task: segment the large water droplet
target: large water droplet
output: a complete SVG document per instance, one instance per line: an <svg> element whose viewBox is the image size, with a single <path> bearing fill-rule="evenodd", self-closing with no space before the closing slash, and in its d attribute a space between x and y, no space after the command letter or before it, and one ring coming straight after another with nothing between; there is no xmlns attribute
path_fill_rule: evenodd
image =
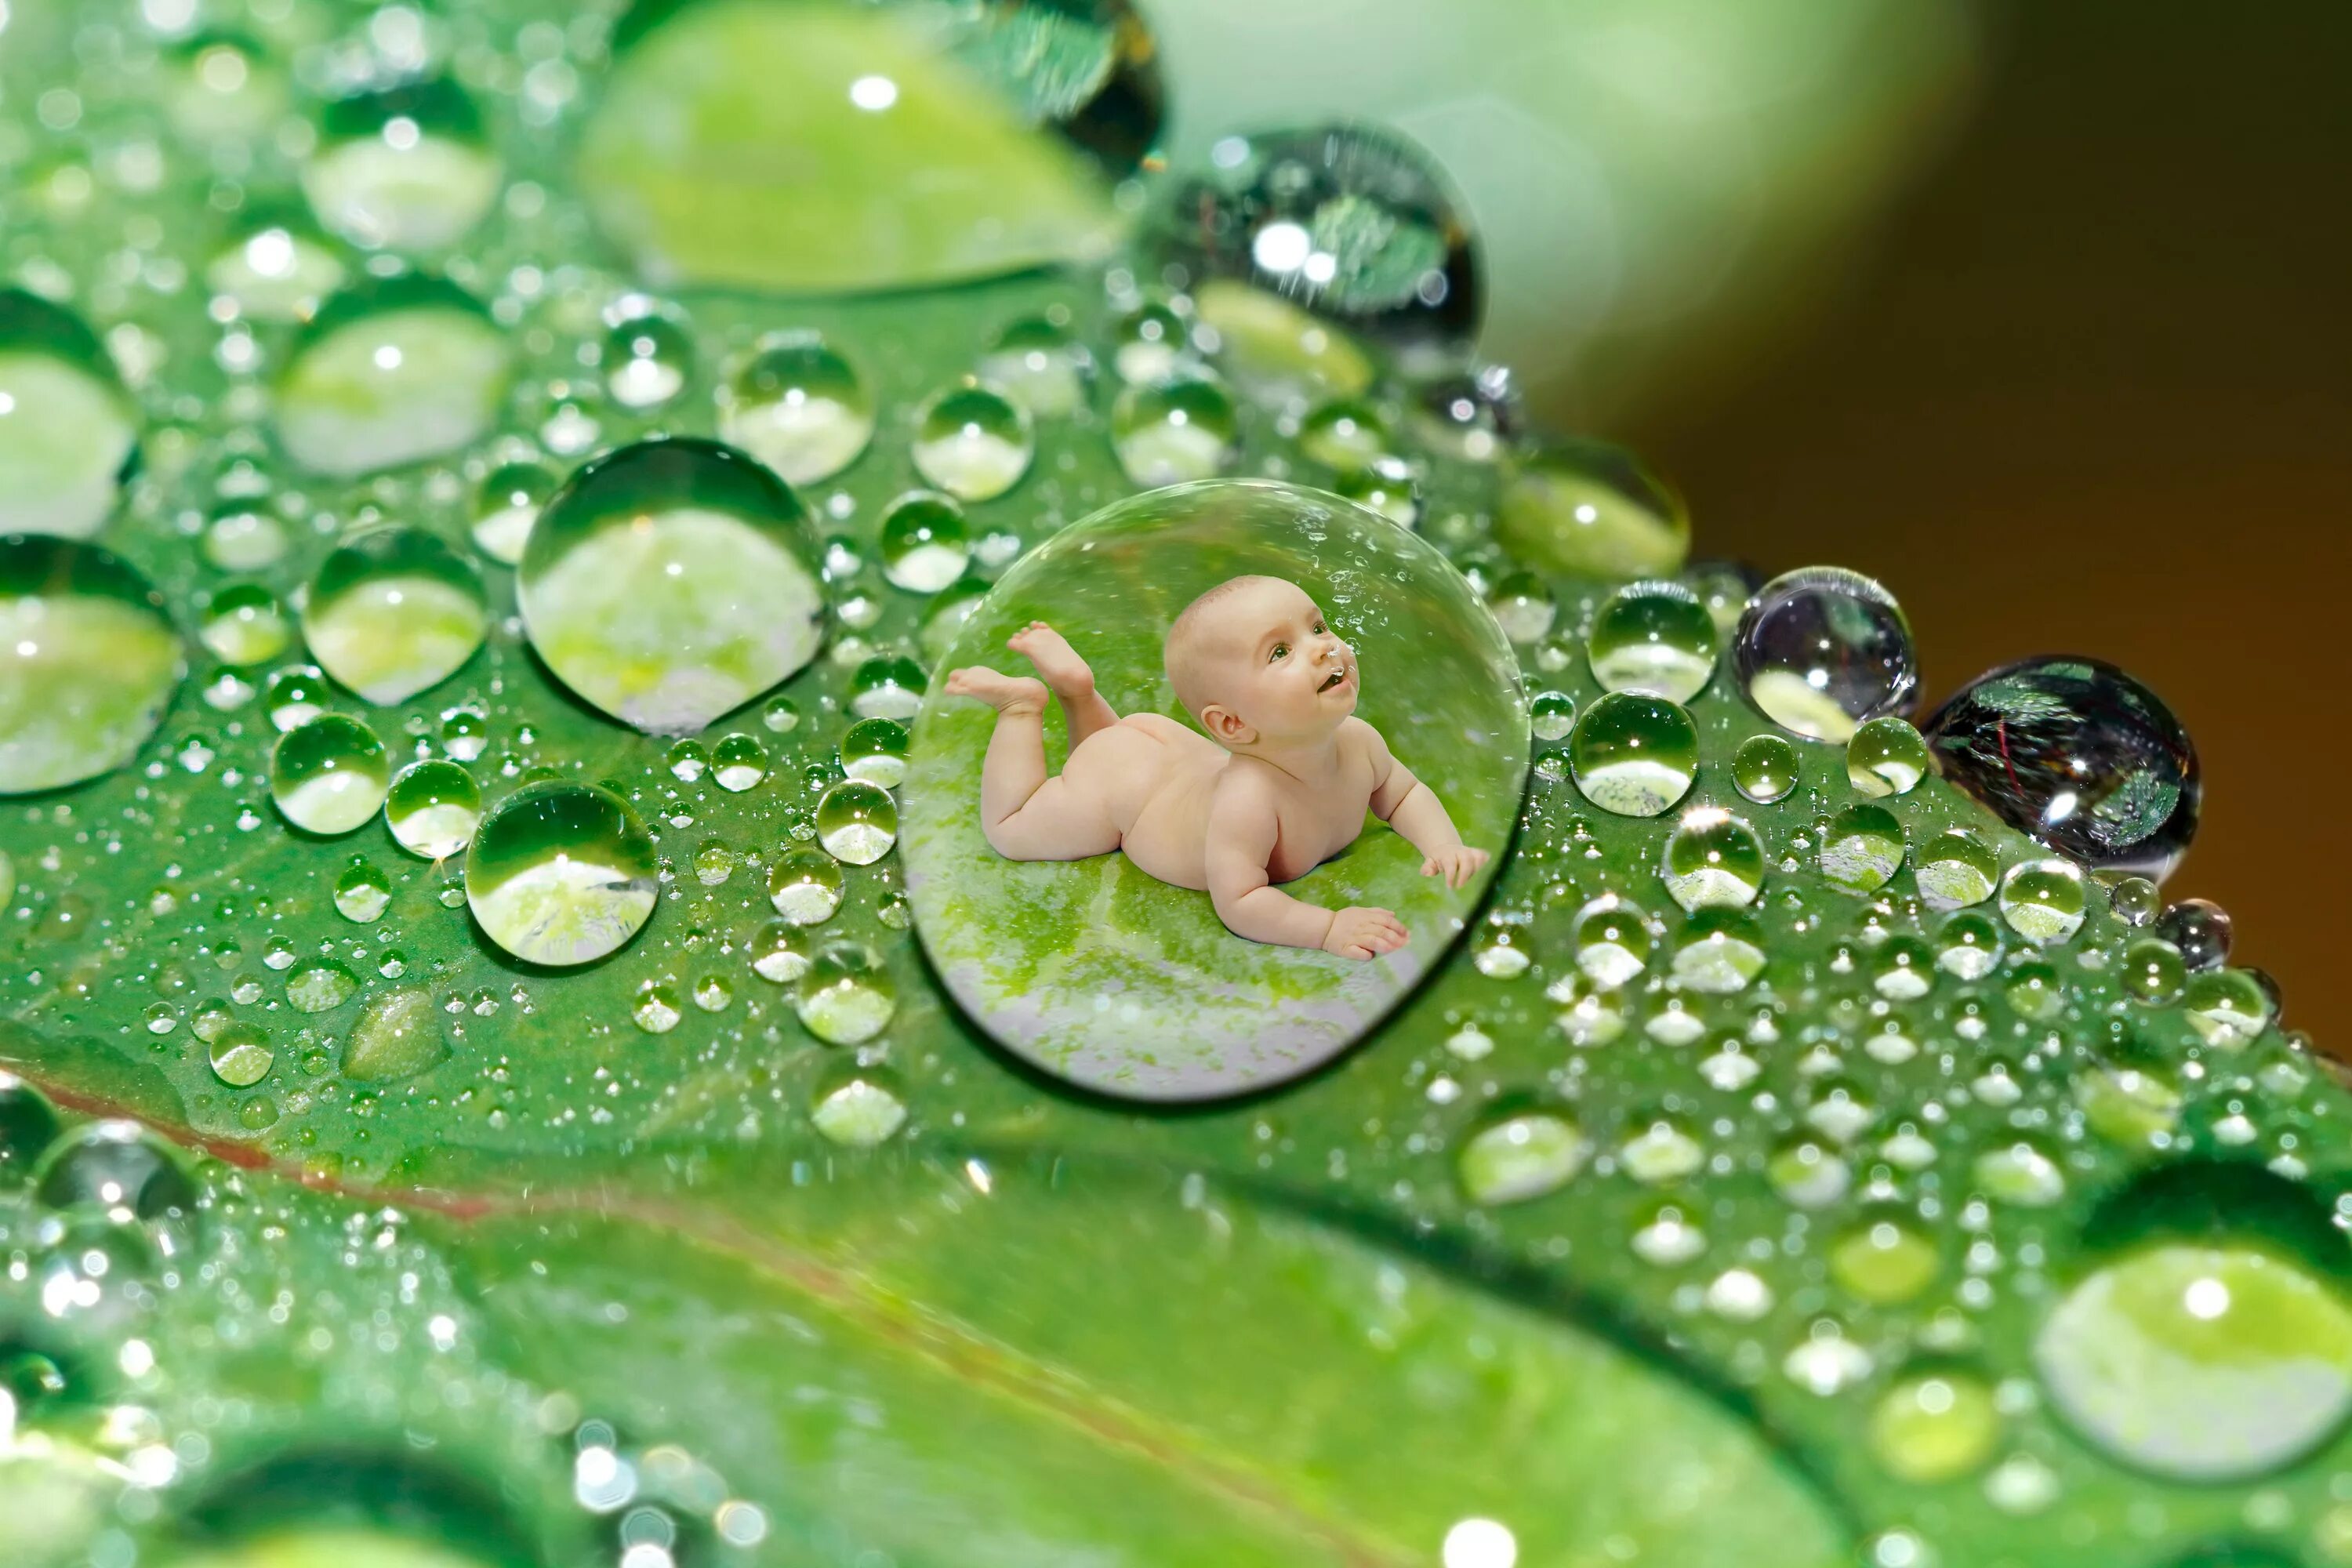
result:
<svg viewBox="0 0 2352 1568"><path fill-rule="evenodd" d="M813 331L775 333L763 340L731 376L719 395L719 429L726 440L763 462L793 485L803 485L827 479L845 468L866 449L877 423L873 395L847 359Z"/></svg>
<svg viewBox="0 0 2352 1568"><path fill-rule="evenodd" d="M487 213L499 190L502 172L499 159L485 142L479 113L461 87L443 77L343 98L328 105L321 118L319 143L302 169L302 188L320 223L362 247L415 250L441 249L462 238Z"/></svg>
<svg viewBox="0 0 2352 1568"><path fill-rule="evenodd" d="M1673 898L1687 911L1708 908L1737 909L1750 903L1761 889L1767 869L1763 847L1753 828L1741 819L1717 806L1698 806L1685 815L1664 847L1660 874Z"/></svg>
<svg viewBox="0 0 2352 1568"><path fill-rule="evenodd" d="M1867 720L1898 711L1908 700L1918 679L1908 626L1894 598L1874 580L1837 567L1813 567L1787 574L1765 584L1747 605L1733 644L1740 686L1759 710L1790 731L1814 740L1845 743Z"/></svg>
<svg viewBox="0 0 2352 1568"><path fill-rule="evenodd" d="M1457 1171L1465 1194L1475 1204L1493 1205L1531 1200L1559 1189L1581 1169L1591 1152L1591 1142L1572 1121L1551 1111L1529 1110L1501 1117L1466 1138L1457 1157Z"/></svg>
<svg viewBox="0 0 2352 1568"><path fill-rule="evenodd" d="M1931 905L1943 909L1976 905L1993 895L1999 874L1998 858L1990 847L1970 831L1954 827L1930 840L1918 853L1916 878L1920 892Z"/></svg>
<svg viewBox="0 0 2352 1568"><path fill-rule="evenodd" d="M798 980L793 1003L802 1023L818 1038L833 1045L856 1045L876 1037L887 1026L896 1007L896 987L880 955L866 942L837 940L820 948Z"/></svg>
<svg viewBox="0 0 2352 1568"><path fill-rule="evenodd" d="M309 469L341 478L365 474L459 450L493 428L514 371L512 342L469 293L438 278L405 273L390 279L363 280L331 300L307 329L276 391L275 418L281 444L291 458Z"/></svg>
<svg viewBox="0 0 2352 1568"><path fill-rule="evenodd" d="M278 738L270 755L269 783L273 802L290 823L304 831L333 837L351 832L371 821L385 800L391 772L388 752L374 731L356 718L332 713L321 715Z"/></svg>
<svg viewBox="0 0 2352 1568"><path fill-rule="evenodd" d="M60 1125L57 1113L39 1091L13 1075L0 1069L0 1184L13 1184L27 1180L29 1172L58 1134Z"/></svg>
<svg viewBox="0 0 2352 1568"><path fill-rule="evenodd" d="M1614 578L1671 574L1681 565L1689 541L1690 519L1681 497L1631 453L1606 442L1544 437L1513 452L1507 464L1496 519L1496 535L1521 559L1560 572Z"/></svg>
<svg viewBox="0 0 2352 1568"><path fill-rule="evenodd" d="M138 447L138 411L101 342L83 321L68 310L20 288L0 288L0 533L23 531L83 538L98 531L113 508L118 489Z"/></svg>
<svg viewBox="0 0 2352 1568"><path fill-rule="evenodd" d="M898 818L896 805L888 793L875 784L850 778L829 786L820 798L814 814L819 842L834 858L852 865L867 865L886 855L896 842Z"/></svg>
<svg viewBox="0 0 2352 1568"><path fill-rule="evenodd" d="M78 783L128 763L154 730L185 669L181 647L159 594L134 570L105 549L79 542L37 536L0 537L0 795L27 794Z"/></svg>
<svg viewBox="0 0 2352 1568"><path fill-rule="evenodd" d="M1687 701L1706 687L1714 670L1717 649L1716 626L1694 592L1680 584L1664 580L1631 584L1611 595L1596 612L1587 636L1588 655L1594 678L1609 690L1649 693L1678 702Z"/></svg>
<svg viewBox="0 0 2352 1568"><path fill-rule="evenodd" d="M698 729L803 668L822 642L824 611L814 540L800 502L773 475L726 447L693 439L657 439L622 448L581 468L548 505L530 534L519 578L520 605L532 643L557 676L597 707L646 731L677 732Z"/></svg>
<svg viewBox="0 0 2352 1568"><path fill-rule="evenodd" d="M467 859L466 896L484 931L505 951L527 962L561 966L588 963L615 951L646 923L657 901L659 868L653 840L627 802L602 786L545 780L526 785L499 804L483 819Z"/></svg>
<svg viewBox="0 0 2352 1568"><path fill-rule="evenodd" d="M1146 489L1212 478L1224 471L1238 455L1238 417L1231 398L1220 384L1204 376L1189 374L1126 389L1119 396L1111 415L1111 438L1121 467L1135 485Z"/></svg>
<svg viewBox="0 0 2352 1568"><path fill-rule="evenodd" d="M1999 908L2010 927L2035 942L2059 942L2073 937L2084 920L2085 897L2082 871L2070 861L2051 858L2013 864L2003 876L1999 891Z"/></svg>
<svg viewBox="0 0 2352 1568"><path fill-rule="evenodd" d="M918 410L911 455L917 468L929 482L964 501L980 502L1003 495L1025 474L1034 453L1034 431L1027 409L997 389L975 381L935 394Z"/></svg>
<svg viewBox="0 0 2352 1568"><path fill-rule="evenodd" d="M341 1071L353 1081L374 1083L399 1081L430 1069L450 1054L437 1009L430 994L422 988L407 987L383 992L369 1001L343 1045Z"/></svg>
<svg viewBox="0 0 2352 1568"><path fill-rule="evenodd" d="M1823 875L1839 885L1857 892L1871 892L1885 885L1901 866L1906 852L1906 837L1900 821L1887 809L1865 803L1847 806L1832 817L1822 841L1821 865Z"/></svg>
<svg viewBox="0 0 2352 1568"><path fill-rule="evenodd" d="M53 1209L94 1213L119 1226L149 1221L165 1231L191 1229L196 1208L196 1187L172 1152L146 1129L135 1121L114 1120L84 1124L53 1144L39 1167L37 1182L37 1201Z"/></svg>
<svg viewBox="0 0 2352 1568"><path fill-rule="evenodd" d="M883 517L880 545L885 574L896 586L929 595L948 587L962 575L970 558L969 536L962 510L951 498L930 491L914 491L895 500Z"/></svg>
<svg viewBox="0 0 2352 1568"><path fill-rule="evenodd" d="M485 638L488 618L485 591L473 566L436 536L418 529L388 526L356 536L328 555L311 582L302 616L305 638L320 666L339 682L378 706L395 705L446 679L463 666Z"/></svg>
<svg viewBox="0 0 2352 1568"><path fill-rule="evenodd" d="M1609 693L1591 703L1578 721L1569 742L1570 764L1578 786L1593 803L1612 813L1632 816L1654 816L1671 808L1689 792L1698 765L1697 732L1690 716L1677 704L1663 698L1628 693Z"/></svg>
<svg viewBox="0 0 2352 1568"><path fill-rule="evenodd" d="M461 852L470 842L481 819L482 799L478 784L462 765L450 761L430 760L409 764L393 780L383 804L387 826L399 845L410 853L429 859L442 860Z"/></svg>
<svg viewBox="0 0 2352 1568"><path fill-rule="evenodd" d="M1925 727L1941 772L2012 826L2100 869L2138 871L2159 879L2179 859L2195 831L2200 795L2197 756L2185 728L2151 691L2109 664L2079 658L2042 658L2005 666L1969 684L1940 707Z"/></svg>
<svg viewBox="0 0 2352 1568"><path fill-rule="evenodd" d="M1095 368L1090 355L1066 327L1045 316L1018 319L1001 330L976 366L980 378L1001 386L1022 403L1036 419L1067 417L1084 405Z"/></svg>

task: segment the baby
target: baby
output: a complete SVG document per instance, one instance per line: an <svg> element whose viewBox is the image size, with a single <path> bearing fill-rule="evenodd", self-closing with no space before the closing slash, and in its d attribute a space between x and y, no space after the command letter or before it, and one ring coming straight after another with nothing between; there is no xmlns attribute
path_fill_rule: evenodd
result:
<svg viewBox="0 0 2352 1568"><path fill-rule="evenodd" d="M1043 682L974 666L952 670L944 689L990 703L998 715L983 765L981 812L989 844L1011 860L1068 860L1121 849L1139 868L1164 882L1209 893L1221 921L1241 937L1365 960L1405 944L1409 933L1390 910L1353 906L1335 910L1302 902L1277 889L1345 849L1360 833L1368 806L1425 856L1421 870L1461 888L1489 855L1465 846L1436 795L1391 754L1379 731L1353 715L1360 685L1356 659L1305 592L1284 579L1252 574L1229 579L1196 598L1175 621L1165 644L1165 668L1178 698L1207 735L1156 712L1118 716L1097 691L1090 668L1052 627L1036 621L1007 640L1045 677ZM1070 752L1061 775L1047 778L1041 719L1049 686L1066 715Z"/></svg>

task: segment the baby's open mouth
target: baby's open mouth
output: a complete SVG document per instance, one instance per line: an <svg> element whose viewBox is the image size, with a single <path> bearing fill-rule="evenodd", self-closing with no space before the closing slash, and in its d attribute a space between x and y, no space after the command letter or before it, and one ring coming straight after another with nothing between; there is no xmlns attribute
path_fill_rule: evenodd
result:
<svg viewBox="0 0 2352 1568"><path fill-rule="evenodd" d="M1335 688L1346 679L1348 673L1344 666L1333 672L1318 689L1318 693Z"/></svg>

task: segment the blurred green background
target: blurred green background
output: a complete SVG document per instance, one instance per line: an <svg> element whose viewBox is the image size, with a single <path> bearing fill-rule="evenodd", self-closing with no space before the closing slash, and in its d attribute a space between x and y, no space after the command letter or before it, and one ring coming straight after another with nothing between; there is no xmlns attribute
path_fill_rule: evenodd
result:
<svg viewBox="0 0 2352 1568"><path fill-rule="evenodd" d="M1180 159L1219 129L1358 109L1385 116L1432 146L1462 187L1489 252L1488 354L1516 366L1538 417L1627 439L1678 480L1693 503L1699 552L1736 554L1768 571L1827 560L1877 574L1904 601L1920 644L1927 705L1990 666L2037 651L2088 652L2129 668L2175 707L2199 742L2207 784L2202 828L2167 895L2213 898L2235 916L2237 962L2270 970L2285 987L2287 1024L2352 1051L2352 1000L2337 969L2351 936L2352 812L2326 799L2352 771L2352 664L2337 614L2352 560L2352 15L2339 0L2282 0L2271 5L1951 5L1940 0L1469 0L1451 5L1196 0L1154 8L1176 85L1171 150Z"/></svg>

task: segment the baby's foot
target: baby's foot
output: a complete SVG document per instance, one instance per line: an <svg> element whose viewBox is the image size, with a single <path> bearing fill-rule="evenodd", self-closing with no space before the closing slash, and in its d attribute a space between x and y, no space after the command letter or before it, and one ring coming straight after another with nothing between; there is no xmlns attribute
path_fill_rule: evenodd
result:
<svg viewBox="0 0 2352 1568"><path fill-rule="evenodd" d="M1055 694L1066 698L1084 695L1094 690L1094 679L1090 668L1059 633L1039 619L1009 637L1007 646L1027 657Z"/></svg>
<svg viewBox="0 0 2352 1568"><path fill-rule="evenodd" d="M944 689L950 694L969 696L992 705L1000 713L1042 713L1049 695L1045 685L1035 679L1008 676L983 666L960 668L950 673Z"/></svg>

